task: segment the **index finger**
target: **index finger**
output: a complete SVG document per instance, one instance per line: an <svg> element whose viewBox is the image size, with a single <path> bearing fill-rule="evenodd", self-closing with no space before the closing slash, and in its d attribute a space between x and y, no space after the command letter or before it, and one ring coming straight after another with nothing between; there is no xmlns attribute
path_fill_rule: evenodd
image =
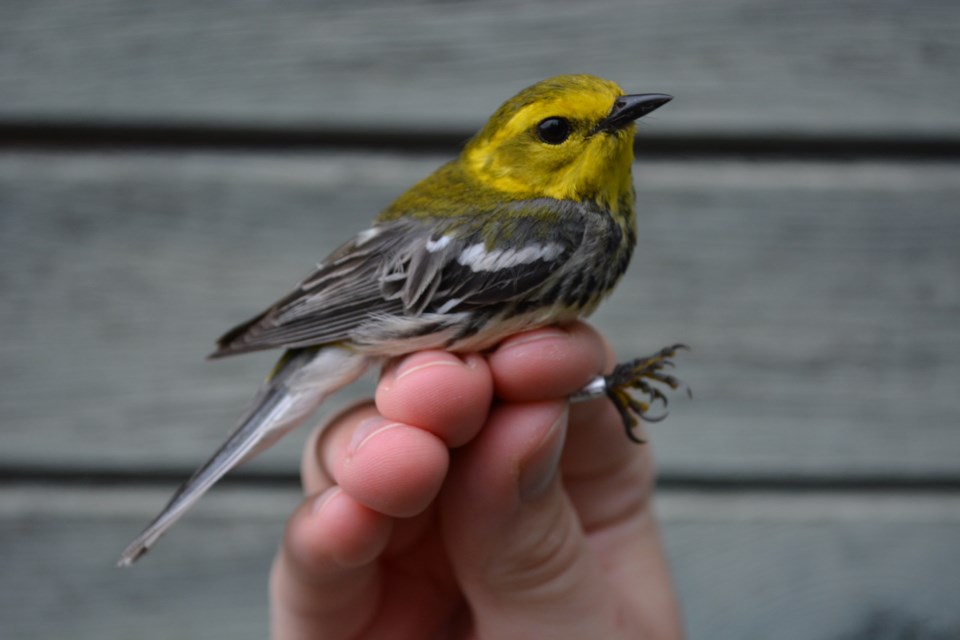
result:
<svg viewBox="0 0 960 640"><path fill-rule="evenodd" d="M609 350L603 338L590 326L580 321L563 327L554 326L515 335L507 339L487 358L493 377L496 396L510 402L532 402L550 399L564 398L581 389L592 379L603 372L607 365Z"/></svg>

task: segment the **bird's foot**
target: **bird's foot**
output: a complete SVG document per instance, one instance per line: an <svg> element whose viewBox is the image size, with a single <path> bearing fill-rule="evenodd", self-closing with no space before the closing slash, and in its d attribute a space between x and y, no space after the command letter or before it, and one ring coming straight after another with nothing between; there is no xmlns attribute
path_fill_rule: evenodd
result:
<svg viewBox="0 0 960 640"><path fill-rule="evenodd" d="M605 392L612 402L623 420L626 433L629 439L637 443L645 442L634 433L640 419L649 422L659 422L667 416L667 412L656 414L650 414L651 407L660 402L665 410L669 399L657 385L667 386L672 390L685 389L688 396L693 396L690 388L684 383L673 376L665 373L663 369L675 367L672 359L679 350L690 349L684 344L673 344L652 355L617 365L611 374L603 377ZM638 391L642 398L634 398L633 391Z"/></svg>

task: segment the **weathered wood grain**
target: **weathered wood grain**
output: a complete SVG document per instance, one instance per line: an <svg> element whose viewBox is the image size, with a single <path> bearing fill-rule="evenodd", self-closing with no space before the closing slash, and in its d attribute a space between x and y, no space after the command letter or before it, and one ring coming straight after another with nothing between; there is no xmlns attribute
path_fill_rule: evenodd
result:
<svg viewBox="0 0 960 640"><path fill-rule="evenodd" d="M956 542L960 517L960 504L956 497L886 494L826 494L790 495L741 493L728 495L665 494L660 501L665 541L684 609L690 638L776 638L785 640L915 638L943 640L960 635L960 621L953 598L959 585L960 549Z"/></svg>
<svg viewBox="0 0 960 640"><path fill-rule="evenodd" d="M696 391L694 401L676 397L669 420L651 430L660 463L665 473L794 476L808 474L955 477L960 456L960 285L960 214L960 164L688 163L639 164L640 247L626 281L594 319L623 354L642 354L679 339L695 346L680 358L680 372ZM203 360L218 333L284 294L311 267L407 185L431 170L441 159L382 155L50 154L0 155L0 412L3 430L0 467L104 471L189 470L222 439L273 361L270 353L208 363ZM296 471L298 436L262 460L259 469Z"/></svg>
<svg viewBox="0 0 960 640"><path fill-rule="evenodd" d="M113 569L116 556L170 495L159 479L185 475L219 443L276 357L268 353L210 363L203 360L218 333L284 294L311 266L442 158L366 153L289 154L150 152L148 131L186 130L197 140L307 133L384 132L407 142L418 132L468 135L505 98L529 83L557 73L589 72L615 79L629 90L670 92L677 100L640 128L665 140L813 140L836 156L836 144L863 136L877 144L960 139L960 3L943 0L854 2L761 0L454 2L163 2L9 0L0 4L0 137L22 124L58 126L30 134L54 143L66 132L104 132L129 153L0 153L0 510L0 638L248 638L266 636L266 576L285 519L300 497L293 485L265 485L259 475L216 489L132 572ZM697 480L711 491L661 490L659 509L691 639L938 640L960 637L960 500L954 490L960 473L960 162L648 162L637 166L641 245L626 281L594 320L626 357L681 339L695 346L678 364L696 399L675 398L670 419L649 429L662 476ZM252 464L256 471L295 476L303 432ZM824 479L828 488L867 477L868 492L800 491L804 478ZM355 387L330 404L327 411L365 392ZM906 478L930 490L890 491ZM50 484L16 484L47 475ZM74 482L87 473L102 484Z"/></svg>
<svg viewBox="0 0 960 640"><path fill-rule="evenodd" d="M648 126L664 132L787 133L850 133L939 136L960 134L960 85L955 80L960 61L960 4L947 0L853 2L768 0L598 1L470 2L285 2L282 7L248 0L225 3L204 3L176 0L153 6L114 0L14 0L0 6L0 119L239 123L252 125L445 128L472 131L500 102L525 85L557 73L590 72L609 77L636 91L665 91L677 96L669 112Z"/></svg>
<svg viewBox="0 0 960 640"><path fill-rule="evenodd" d="M956 497L921 495L806 494L789 496L667 493L661 496L659 510L690 638L719 640L774 637L785 640L909 638L936 640L956 637L960 627L955 595L960 589L960 505ZM264 638L267 626L266 588L269 566L286 518L299 499L295 489L218 488L143 561L128 571L112 567L117 553L166 495L161 491L52 487L7 487L0 494L0 615L5 640L69 637L81 639Z"/></svg>

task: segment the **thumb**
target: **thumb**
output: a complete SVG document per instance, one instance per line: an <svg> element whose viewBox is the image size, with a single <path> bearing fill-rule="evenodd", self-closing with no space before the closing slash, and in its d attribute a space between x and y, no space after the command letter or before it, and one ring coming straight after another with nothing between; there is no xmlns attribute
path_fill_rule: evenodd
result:
<svg viewBox="0 0 960 640"><path fill-rule="evenodd" d="M553 638L616 637L616 602L609 597L609 588L586 540L576 514L558 478L558 465L566 434L568 408L564 401L553 400L531 403L498 405L477 438L456 453L441 498L441 514L445 545L457 579L470 606L478 638L548 637Z"/></svg>

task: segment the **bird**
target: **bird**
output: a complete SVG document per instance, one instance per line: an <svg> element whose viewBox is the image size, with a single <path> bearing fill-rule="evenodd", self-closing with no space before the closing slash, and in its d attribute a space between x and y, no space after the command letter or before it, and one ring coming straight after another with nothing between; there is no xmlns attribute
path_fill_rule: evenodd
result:
<svg viewBox="0 0 960 640"><path fill-rule="evenodd" d="M224 333L210 357L214 359L266 349L285 350L248 409L224 444L178 489L161 512L123 552L117 565L129 566L142 556L203 494L231 469L257 455L304 421L332 394L388 358L426 349L444 349L456 353L484 352L512 334L589 316L626 272L637 239L633 178L635 121L669 102L673 96L661 93L626 94L616 83L587 74L551 77L524 89L502 104L457 156L395 199L372 223L322 261L292 291L258 315ZM667 400L657 383L676 389L683 384L663 371L682 344L670 345L651 355L618 365L610 375L600 376L571 397L572 402L607 395L619 411L631 440L638 417L656 420L648 411L653 402ZM647 399L632 397L637 390Z"/></svg>

